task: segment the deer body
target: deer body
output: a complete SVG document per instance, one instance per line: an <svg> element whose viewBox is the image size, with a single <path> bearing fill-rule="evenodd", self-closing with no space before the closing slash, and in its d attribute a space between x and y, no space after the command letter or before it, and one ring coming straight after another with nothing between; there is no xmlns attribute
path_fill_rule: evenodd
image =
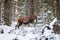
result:
<svg viewBox="0 0 60 40"><path fill-rule="evenodd" d="M17 20L18 22L16 26L16 27L20 28L18 27L22 25L22 24L26 24L24 25L31 23L35 20L37 16L36 13L33 13L32 15L21 18L18 18Z"/></svg>

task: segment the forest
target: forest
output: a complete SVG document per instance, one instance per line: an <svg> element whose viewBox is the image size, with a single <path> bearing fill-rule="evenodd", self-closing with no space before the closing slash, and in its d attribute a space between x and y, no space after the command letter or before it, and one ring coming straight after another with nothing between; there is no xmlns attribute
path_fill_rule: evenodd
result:
<svg viewBox="0 0 60 40"><path fill-rule="evenodd" d="M60 40L60 0L0 0L0 40Z"/></svg>

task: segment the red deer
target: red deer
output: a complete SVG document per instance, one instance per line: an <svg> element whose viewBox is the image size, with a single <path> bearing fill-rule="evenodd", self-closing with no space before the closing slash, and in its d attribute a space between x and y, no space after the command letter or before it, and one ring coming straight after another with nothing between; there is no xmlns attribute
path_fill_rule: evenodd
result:
<svg viewBox="0 0 60 40"><path fill-rule="evenodd" d="M32 15L21 18L18 18L17 20L18 22L16 26L19 30L19 26L23 25L21 24L26 24L24 25L31 23L36 19L37 15L37 13L35 11Z"/></svg>

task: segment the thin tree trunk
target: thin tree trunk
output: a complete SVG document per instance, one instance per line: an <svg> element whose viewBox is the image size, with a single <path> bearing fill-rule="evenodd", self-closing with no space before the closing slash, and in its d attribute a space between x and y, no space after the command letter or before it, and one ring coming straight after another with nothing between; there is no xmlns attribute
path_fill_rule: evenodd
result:
<svg viewBox="0 0 60 40"><path fill-rule="evenodd" d="M35 11L38 15L38 6L37 8L38 4L38 0L33 0L33 14ZM37 17L36 19L36 24L37 22Z"/></svg>
<svg viewBox="0 0 60 40"><path fill-rule="evenodd" d="M56 34L60 34L60 0L56 0L57 2L57 14L56 12L57 17L57 21L54 25L53 29Z"/></svg>
<svg viewBox="0 0 60 40"><path fill-rule="evenodd" d="M60 0L56 0L57 2L57 19L60 20Z"/></svg>
<svg viewBox="0 0 60 40"><path fill-rule="evenodd" d="M12 15L11 4L12 6L11 1L13 0L5 0L4 3L4 19L5 25L6 25L10 26L11 24L12 19Z"/></svg>
<svg viewBox="0 0 60 40"><path fill-rule="evenodd" d="M0 25L1 23L1 1L0 3Z"/></svg>

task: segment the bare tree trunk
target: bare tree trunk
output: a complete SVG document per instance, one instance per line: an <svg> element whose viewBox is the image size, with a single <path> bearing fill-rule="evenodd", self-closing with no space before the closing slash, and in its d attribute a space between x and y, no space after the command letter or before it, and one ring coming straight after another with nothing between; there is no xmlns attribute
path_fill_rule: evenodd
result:
<svg viewBox="0 0 60 40"><path fill-rule="evenodd" d="M11 24L12 19L12 15L11 4L12 6L11 1L13 0L5 0L4 3L4 19L5 25L6 25L10 26Z"/></svg>
<svg viewBox="0 0 60 40"><path fill-rule="evenodd" d="M56 0L57 4L57 14L56 12L57 17L57 21L54 25L53 29L55 33L60 34L60 0Z"/></svg>
<svg viewBox="0 0 60 40"><path fill-rule="evenodd" d="M35 11L38 15L38 6L37 8L38 4L38 0L33 0L33 14ZM36 24L37 22L37 17L36 19Z"/></svg>
<svg viewBox="0 0 60 40"><path fill-rule="evenodd" d="M57 14L56 12L57 18L57 23L60 24L60 0L56 0L57 4Z"/></svg>
<svg viewBox="0 0 60 40"><path fill-rule="evenodd" d="M0 25L1 23L1 1L0 3Z"/></svg>
<svg viewBox="0 0 60 40"><path fill-rule="evenodd" d="M56 0L57 2L57 19L60 20L60 0Z"/></svg>
<svg viewBox="0 0 60 40"><path fill-rule="evenodd" d="M13 14L13 21L16 21L16 14L18 14L18 4L19 0L15 0L14 3L15 1L14 5L15 4L13 8L13 12L12 10Z"/></svg>

